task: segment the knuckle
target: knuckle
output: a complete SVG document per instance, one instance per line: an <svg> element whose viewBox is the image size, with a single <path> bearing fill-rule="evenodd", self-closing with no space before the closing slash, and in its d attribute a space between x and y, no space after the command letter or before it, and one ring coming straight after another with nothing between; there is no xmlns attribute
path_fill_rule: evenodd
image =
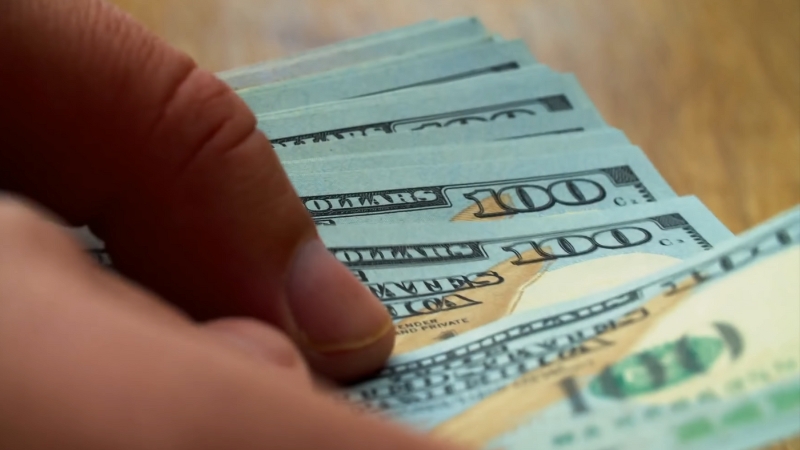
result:
<svg viewBox="0 0 800 450"><path fill-rule="evenodd" d="M0 200L0 229L4 235L10 234L27 234L26 232L40 228L40 224L43 220L41 216L33 207L23 200L9 196L3 196Z"/></svg>
<svg viewBox="0 0 800 450"><path fill-rule="evenodd" d="M58 226L59 221L54 217L39 209L34 205L22 199L3 195L0 199L0 246L4 249L0 252L0 256L8 256L16 251L24 251L28 252L34 249L56 249L76 247L75 243L67 236L62 227Z"/></svg>
<svg viewBox="0 0 800 450"><path fill-rule="evenodd" d="M301 352L284 332L269 324L247 317L228 317L210 322L207 326L218 331L224 331L246 339L248 351L251 355L275 365L302 373L306 373L307 369Z"/></svg>
<svg viewBox="0 0 800 450"><path fill-rule="evenodd" d="M162 151L177 152L173 157L180 167L185 167L193 159L203 152L225 153L235 148L249 137L256 132L256 119L243 102L228 86L210 73L198 68L192 64L184 68L185 72L161 105L160 118L155 128L155 141L169 146Z"/></svg>

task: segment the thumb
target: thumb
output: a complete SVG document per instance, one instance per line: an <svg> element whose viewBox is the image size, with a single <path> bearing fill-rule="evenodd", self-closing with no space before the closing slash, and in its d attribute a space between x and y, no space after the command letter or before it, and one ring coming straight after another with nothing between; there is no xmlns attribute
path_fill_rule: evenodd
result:
<svg viewBox="0 0 800 450"><path fill-rule="evenodd" d="M387 312L323 246L306 211L293 190L268 140L256 129L254 116L231 90L211 74L197 68L191 59L164 43L122 13L100 0L7 0L0 3L0 96L0 116L7 130L0 136L0 187L35 198L76 225L87 224L103 239L118 269L201 319L230 315L251 315L283 328L303 350L312 367L335 378L351 378L380 366L392 349L393 329Z"/></svg>

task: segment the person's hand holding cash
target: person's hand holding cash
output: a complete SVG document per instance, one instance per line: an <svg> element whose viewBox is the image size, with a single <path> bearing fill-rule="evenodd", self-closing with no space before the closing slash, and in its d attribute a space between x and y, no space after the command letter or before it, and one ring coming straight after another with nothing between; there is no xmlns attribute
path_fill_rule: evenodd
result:
<svg viewBox="0 0 800 450"><path fill-rule="evenodd" d="M314 392L306 362L318 373L343 381L379 368L391 351L394 333L388 313L324 247L316 235L314 224L293 190L266 138L256 129L253 114L230 88L113 8L98 0L69 1L13 0L0 3L0 87L3 130L0 139L0 187L38 202L75 225L87 225L105 241L119 270L142 284L137 285L100 269L43 208L13 195L0 199L0 448L118 449L287 448L440 448L376 420L361 416Z"/></svg>
<svg viewBox="0 0 800 450"><path fill-rule="evenodd" d="M751 449L800 435L800 207L736 237L697 197L679 197L643 151L606 123L573 74L560 73L537 61L521 40L506 40L486 29L478 18L430 20L215 74L208 73L101 0L11 0L0 3L0 189L10 193L0 200L0 448L41 449L440 449L449 444L492 450ZM687 178L700 177L702 164L687 159Z"/></svg>

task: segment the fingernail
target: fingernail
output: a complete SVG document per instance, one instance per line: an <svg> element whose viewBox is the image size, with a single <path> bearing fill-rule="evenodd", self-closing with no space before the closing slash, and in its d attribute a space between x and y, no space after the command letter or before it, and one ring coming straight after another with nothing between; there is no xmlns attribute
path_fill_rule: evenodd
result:
<svg viewBox="0 0 800 450"><path fill-rule="evenodd" d="M290 271L288 283L288 305L295 323L307 345L316 352L323 354L363 349L378 341L388 333L393 331L393 324L385 307L355 278L351 272L328 251L320 240L314 239L303 245L297 253Z"/></svg>

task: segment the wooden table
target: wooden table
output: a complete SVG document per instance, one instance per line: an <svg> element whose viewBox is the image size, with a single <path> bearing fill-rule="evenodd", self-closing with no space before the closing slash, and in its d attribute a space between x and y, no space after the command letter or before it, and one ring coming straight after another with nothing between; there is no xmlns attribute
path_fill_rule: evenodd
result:
<svg viewBox="0 0 800 450"><path fill-rule="evenodd" d="M626 132L633 143L641 146L678 194L696 194L733 232L741 232L800 201L800 1L791 0L404 0L114 0L172 44L191 54L202 67L216 71L280 56L343 39L433 18L478 15L489 28L508 38L523 38L539 60L559 70L575 73L609 124ZM779 448L800 448L800 441L794 440Z"/></svg>

